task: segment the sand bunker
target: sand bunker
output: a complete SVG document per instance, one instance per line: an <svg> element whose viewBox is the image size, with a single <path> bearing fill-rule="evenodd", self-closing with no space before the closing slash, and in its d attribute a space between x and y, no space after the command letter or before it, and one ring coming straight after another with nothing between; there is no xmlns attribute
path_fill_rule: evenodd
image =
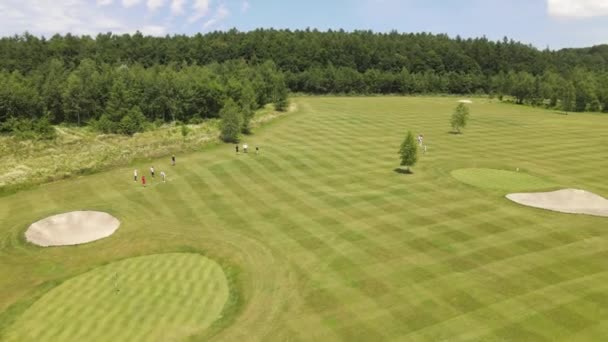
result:
<svg viewBox="0 0 608 342"><path fill-rule="evenodd" d="M120 221L107 213L94 211L75 211L52 216L36 222L29 227L25 234L27 241L40 246L56 246L73 245L86 243L104 238L114 233L120 225Z"/></svg>
<svg viewBox="0 0 608 342"><path fill-rule="evenodd" d="M551 192L529 193L516 193L505 196L511 200L520 204L528 206L566 213L583 214L608 217L608 200L598 195L583 190L569 189L564 189Z"/></svg>
<svg viewBox="0 0 608 342"><path fill-rule="evenodd" d="M462 99L464 100L460 100L457 102L462 103L469 104L474 103L472 101L467 99Z"/></svg>

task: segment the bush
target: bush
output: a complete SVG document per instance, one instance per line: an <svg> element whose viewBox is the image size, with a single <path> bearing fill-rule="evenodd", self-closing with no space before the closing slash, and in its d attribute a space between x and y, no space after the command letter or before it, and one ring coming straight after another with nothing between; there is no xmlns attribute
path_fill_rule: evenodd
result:
<svg viewBox="0 0 608 342"><path fill-rule="evenodd" d="M132 135L138 132L142 132L146 121L145 117L139 108L140 107L133 107L127 114L127 115L122 118L120 122L119 129L119 133L127 135Z"/></svg>
<svg viewBox="0 0 608 342"><path fill-rule="evenodd" d="M100 118L100 119L93 123L92 126L97 130L105 134L116 133L118 130L118 125L117 123L112 121L107 114L103 114Z"/></svg>
<svg viewBox="0 0 608 342"><path fill-rule="evenodd" d="M13 117L8 119L8 120L0 125L0 132L11 134L20 139L27 139L50 140L56 138L57 134L55 129L51 124L47 116L37 119L30 119L24 118L18 119Z"/></svg>
<svg viewBox="0 0 608 342"><path fill-rule="evenodd" d="M197 125L200 124L201 124L205 121L199 116L194 116L189 120L189 124Z"/></svg>
<svg viewBox="0 0 608 342"><path fill-rule="evenodd" d="M283 112L287 110L289 106L288 93L287 88L283 87L277 91L277 93L274 105L275 106L275 110Z"/></svg>
<svg viewBox="0 0 608 342"><path fill-rule="evenodd" d="M43 139L48 140L56 138L57 134L55 129L50 122L47 116L45 116L33 122L33 129L38 139Z"/></svg>

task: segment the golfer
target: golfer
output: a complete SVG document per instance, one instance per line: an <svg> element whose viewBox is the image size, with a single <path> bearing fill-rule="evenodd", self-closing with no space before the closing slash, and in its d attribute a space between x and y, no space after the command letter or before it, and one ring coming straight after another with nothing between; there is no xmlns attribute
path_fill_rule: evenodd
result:
<svg viewBox="0 0 608 342"><path fill-rule="evenodd" d="M137 182L138 173L137 169L135 169L133 174L134 176L134 182Z"/></svg>
<svg viewBox="0 0 608 342"><path fill-rule="evenodd" d="M243 144L243 149L244 153L248 153L247 148L248 150L248 145L247 144Z"/></svg>
<svg viewBox="0 0 608 342"><path fill-rule="evenodd" d="M164 171L161 171L160 175L163 182L163 184L166 180L166 175Z"/></svg>
<svg viewBox="0 0 608 342"><path fill-rule="evenodd" d="M171 162L172 162L172 166L175 166L176 161L175 156L176 155L172 155Z"/></svg>
<svg viewBox="0 0 608 342"><path fill-rule="evenodd" d="M239 154L239 147L238 143L235 147L236 153L237 154Z"/></svg>
<svg viewBox="0 0 608 342"><path fill-rule="evenodd" d="M155 171L153 165L150 169L151 176L154 178L155 176Z"/></svg>
<svg viewBox="0 0 608 342"><path fill-rule="evenodd" d="M142 175L141 180L142 178L142 183L143 187L146 187L146 180L145 175Z"/></svg>
<svg viewBox="0 0 608 342"><path fill-rule="evenodd" d="M260 153L259 152L259 148L257 145L255 149L256 149L256 154Z"/></svg>

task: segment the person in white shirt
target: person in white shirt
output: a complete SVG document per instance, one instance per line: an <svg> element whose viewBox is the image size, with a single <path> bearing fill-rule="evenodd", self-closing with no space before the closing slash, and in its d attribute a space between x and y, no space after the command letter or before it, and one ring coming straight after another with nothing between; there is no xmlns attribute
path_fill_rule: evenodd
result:
<svg viewBox="0 0 608 342"><path fill-rule="evenodd" d="M134 177L134 181L137 182L138 172L136 168L133 173Z"/></svg>
<svg viewBox="0 0 608 342"><path fill-rule="evenodd" d="M150 169L150 172L153 179L155 176L155 171L153 165Z"/></svg>
<svg viewBox="0 0 608 342"><path fill-rule="evenodd" d="M161 171L160 175L163 182L163 183L166 182L166 173L163 171Z"/></svg>

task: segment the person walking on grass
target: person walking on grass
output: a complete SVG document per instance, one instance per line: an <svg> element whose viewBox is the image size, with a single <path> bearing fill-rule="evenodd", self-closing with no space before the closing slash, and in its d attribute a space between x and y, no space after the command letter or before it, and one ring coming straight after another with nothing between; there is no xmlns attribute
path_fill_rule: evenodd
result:
<svg viewBox="0 0 608 342"><path fill-rule="evenodd" d="M150 168L151 177L154 178L155 176L155 171L153 166L151 167Z"/></svg>
<svg viewBox="0 0 608 342"><path fill-rule="evenodd" d="M247 144L243 144L243 150L246 155L248 152L248 146Z"/></svg>
<svg viewBox="0 0 608 342"><path fill-rule="evenodd" d="M146 180L145 175L142 175L141 180L142 178L142 183L143 187L146 187Z"/></svg>
<svg viewBox="0 0 608 342"><path fill-rule="evenodd" d="M166 173L163 171L161 171L160 175L163 183L167 182L166 181Z"/></svg>
<svg viewBox="0 0 608 342"><path fill-rule="evenodd" d="M238 156L239 152L239 145L238 144L236 145L235 146L236 153Z"/></svg>
<svg viewBox="0 0 608 342"><path fill-rule="evenodd" d="M174 165L175 167L176 162L175 155L172 155L171 162L173 167Z"/></svg>
<svg viewBox="0 0 608 342"><path fill-rule="evenodd" d="M255 151L256 151L256 155L259 154L259 148L260 147L256 146Z"/></svg>
<svg viewBox="0 0 608 342"><path fill-rule="evenodd" d="M136 168L133 173L134 178L134 182L137 182L138 172Z"/></svg>

